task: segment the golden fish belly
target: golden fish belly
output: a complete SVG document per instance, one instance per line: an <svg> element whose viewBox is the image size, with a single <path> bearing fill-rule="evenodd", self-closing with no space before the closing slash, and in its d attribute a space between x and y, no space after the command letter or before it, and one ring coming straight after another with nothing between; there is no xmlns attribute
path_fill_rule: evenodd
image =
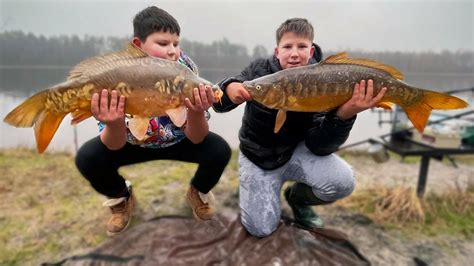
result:
<svg viewBox="0 0 474 266"><path fill-rule="evenodd" d="M86 111L91 111L91 101L93 93L101 93L101 90L106 89L111 93L114 89L119 95L123 95L126 99L125 108L125 112L133 115L156 116L165 114L165 110L175 108L185 103L181 100L181 91L177 89L172 89L168 86L171 82L165 80L161 80L162 85L156 87L156 83L149 82L144 89L141 84L138 88L133 88L128 81L111 80L107 82L96 83L97 81L84 84L78 84L74 82L61 84L53 88L49 91L44 104L47 109L54 113L61 114L66 114L74 111L78 109Z"/></svg>
<svg viewBox="0 0 474 266"><path fill-rule="evenodd" d="M310 98L297 98L292 96L288 97L288 101L286 109L290 111L305 112L317 112L326 111L332 109L341 105L350 99L350 95L340 95L336 96L325 96Z"/></svg>
<svg viewBox="0 0 474 266"><path fill-rule="evenodd" d="M145 95L138 93L137 94L133 94L126 98L125 112L129 114L135 115L146 116L161 116L166 114L165 111L169 109L173 109L178 107L184 105L184 101L182 99L180 95L172 94L164 94L152 93Z"/></svg>

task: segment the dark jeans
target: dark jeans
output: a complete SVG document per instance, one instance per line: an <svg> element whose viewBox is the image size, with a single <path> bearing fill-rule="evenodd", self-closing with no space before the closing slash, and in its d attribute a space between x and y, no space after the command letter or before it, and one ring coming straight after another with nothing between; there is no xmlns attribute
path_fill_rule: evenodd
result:
<svg viewBox="0 0 474 266"><path fill-rule="evenodd" d="M118 168L122 166L153 160L173 160L197 163L199 166L194 176L191 180L191 184L202 193L207 193L217 184L223 171L229 160L231 155L231 151L229 146L225 140L215 133L209 132L208 136L200 144L194 144L186 138L178 143L169 147L157 149L149 148L145 148L127 143L123 148L114 151L107 148L101 141L99 136L92 139L85 143L79 150L76 156L76 163L77 167L81 173L91 184L96 191L106 196L115 198L126 190L125 180L118 172Z"/></svg>

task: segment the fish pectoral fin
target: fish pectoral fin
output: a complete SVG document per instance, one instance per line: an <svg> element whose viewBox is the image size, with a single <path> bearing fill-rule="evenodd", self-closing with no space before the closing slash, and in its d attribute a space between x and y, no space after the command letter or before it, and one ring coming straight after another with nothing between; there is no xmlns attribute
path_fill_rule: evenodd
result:
<svg viewBox="0 0 474 266"><path fill-rule="evenodd" d="M278 133L286 120L286 110L280 109L279 110L276 117L274 132L275 134Z"/></svg>
<svg viewBox="0 0 474 266"><path fill-rule="evenodd" d="M79 109L72 112L71 113L72 118L71 122L71 125L75 125L79 123L92 116L92 114L90 111L82 110Z"/></svg>
<svg viewBox="0 0 474 266"><path fill-rule="evenodd" d="M187 113L186 108L185 106L181 106L173 109L168 109L165 111L166 113L170 118L173 123L174 124L178 127L182 127L184 124L186 120Z"/></svg>
<svg viewBox="0 0 474 266"><path fill-rule="evenodd" d="M60 115L47 111L43 111L39 116L35 124L34 131L37 144L37 149L39 153L43 153L48 146L57 130L59 126L66 114Z"/></svg>
<svg viewBox="0 0 474 266"><path fill-rule="evenodd" d="M140 116L134 116L128 120L128 127L130 131L135 138L140 141L144 140L148 129L150 119L148 117Z"/></svg>
<svg viewBox="0 0 474 266"><path fill-rule="evenodd" d="M376 105L376 107L386 109L384 110L389 110L391 111L394 104L390 102L378 102Z"/></svg>

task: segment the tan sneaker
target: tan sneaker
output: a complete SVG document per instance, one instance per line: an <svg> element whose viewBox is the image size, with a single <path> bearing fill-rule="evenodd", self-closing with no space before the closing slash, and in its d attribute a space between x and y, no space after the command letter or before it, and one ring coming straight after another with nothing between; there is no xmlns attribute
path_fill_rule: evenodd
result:
<svg viewBox="0 0 474 266"><path fill-rule="evenodd" d="M106 200L102 205L111 208L112 215L107 223L107 235L112 236L118 234L122 232L127 228L131 221L132 215L133 210L135 205L135 198L130 182L126 181L129 192L130 195L128 199L125 197L117 198L113 198Z"/></svg>
<svg viewBox="0 0 474 266"><path fill-rule="evenodd" d="M214 200L214 197L211 191L210 193L204 194L200 192L195 188L191 184L186 193L186 198L193 211L194 217L199 220L211 220L214 214L214 211L211 205Z"/></svg>

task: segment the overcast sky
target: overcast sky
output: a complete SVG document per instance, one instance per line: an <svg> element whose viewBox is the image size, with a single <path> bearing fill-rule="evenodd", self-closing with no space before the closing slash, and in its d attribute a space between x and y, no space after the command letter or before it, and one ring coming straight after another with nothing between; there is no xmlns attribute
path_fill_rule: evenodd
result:
<svg viewBox="0 0 474 266"><path fill-rule="evenodd" d="M474 50L474 4L474 0L454 1L443 0L365 1L261 1L120 1L98 0L94 1L62 0L0 0L0 32L8 30L19 30L45 36L62 35L128 36L132 34L132 19L137 12L150 5L156 5L168 11L179 21L182 29L181 38L208 43L226 37L229 41L246 45L251 53L254 45L261 44L271 51L275 45L274 30L286 19L292 17L306 17L315 27L315 40L324 50L409 51Z"/></svg>

